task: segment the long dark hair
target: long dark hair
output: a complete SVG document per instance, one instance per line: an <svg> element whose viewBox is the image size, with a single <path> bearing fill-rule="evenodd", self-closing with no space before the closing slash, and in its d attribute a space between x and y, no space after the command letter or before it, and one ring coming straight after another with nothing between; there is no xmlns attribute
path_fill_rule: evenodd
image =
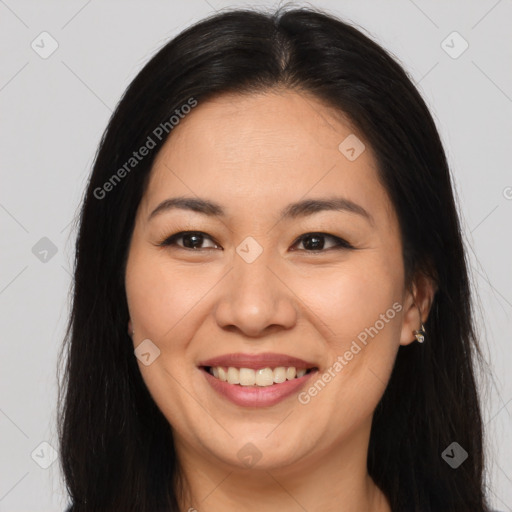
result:
<svg viewBox="0 0 512 512"><path fill-rule="evenodd" d="M368 468L371 477L389 498L393 511L452 512L486 511L483 477L482 422L473 366L480 356L476 339L466 259L446 156L431 114L409 77L393 57L354 26L311 8L281 9L272 13L243 10L225 11L193 25L164 46L133 80L117 107L102 138L82 205L76 249L72 311L62 351L67 356L59 394L58 424L61 462L68 492L74 505L73 511L178 511L179 471L169 424L152 399L141 377L126 326L129 318L124 284L125 264L136 212L157 152L171 132L169 118L192 100L201 103L218 94L262 92L278 86L309 93L346 115L369 142L377 159L379 176L391 199L398 216L403 244L403 259L407 283L422 273L435 280L437 290L426 326L428 342L400 347L391 379L374 415L369 447ZM440 455L455 440L470 456L455 470ZM146 144L150 135L155 145L146 157L126 166L134 152Z"/></svg>

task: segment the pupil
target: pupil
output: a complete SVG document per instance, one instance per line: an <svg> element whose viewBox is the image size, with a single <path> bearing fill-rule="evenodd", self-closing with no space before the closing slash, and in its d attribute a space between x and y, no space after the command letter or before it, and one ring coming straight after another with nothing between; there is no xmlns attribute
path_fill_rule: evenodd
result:
<svg viewBox="0 0 512 512"><path fill-rule="evenodd" d="M308 236L305 240L305 247L308 248L308 245L310 249L315 250L322 249L324 245L323 237L315 235L310 235L312 236ZM309 244L307 242L309 240L314 240L313 244Z"/></svg>
<svg viewBox="0 0 512 512"><path fill-rule="evenodd" d="M199 239L199 242L195 241L200 245L202 240L202 235L194 234L188 234L183 236L183 243L185 247L190 248L197 248L195 247L188 247L188 245L186 241L189 240L196 238ZM192 246L194 243L195 242L192 242Z"/></svg>

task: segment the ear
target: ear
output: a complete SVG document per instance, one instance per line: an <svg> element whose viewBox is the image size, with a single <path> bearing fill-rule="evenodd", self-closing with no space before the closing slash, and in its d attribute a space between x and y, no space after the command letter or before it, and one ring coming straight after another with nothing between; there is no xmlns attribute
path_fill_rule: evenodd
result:
<svg viewBox="0 0 512 512"><path fill-rule="evenodd" d="M403 320L400 341L400 345L408 345L416 340L413 330L419 330L421 323L425 324L430 312L434 297L437 290L437 286L433 279L423 274L418 274L415 278L409 290L404 293L403 308ZM428 331L426 335L428 337Z"/></svg>

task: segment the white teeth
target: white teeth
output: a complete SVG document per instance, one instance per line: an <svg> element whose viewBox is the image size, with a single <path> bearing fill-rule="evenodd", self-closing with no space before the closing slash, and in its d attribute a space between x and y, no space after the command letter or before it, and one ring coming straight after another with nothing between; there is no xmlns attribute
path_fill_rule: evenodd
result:
<svg viewBox="0 0 512 512"><path fill-rule="evenodd" d="M288 367L286 371L286 378L287 380L291 380L295 378L296 376L296 368L294 367Z"/></svg>
<svg viewBox="0 0 512 512"><path fill-rule="evenodd" d="M306 374L307 368L285 367L277 367L273 369L268 367L263 368L256 370L250 368L220 367L210 367L209 373L220 380L232 384L239 384L242 386L257 386L264 387L282 383L287 380L291 380L302 377Z"/></svg>
<svg viewBox="0 0 512 512"><path fill-rule="evenodd" d="M240 382L240 373L236 368L230 367L229 366L227 373L227 382L231 384L239 384Z"/></svg>
<svg viewBox="0 0 512 512"><path fill-rule="evenodd" d="M286 368L284 367L278 367L274 369L273 374L273 381L276 383L282 383L286 381Z"/></svg>
<svg viewBox="0 0 512 512"><path fill-rule="evenodd" d="M259 386L269 386L273 384L273 370L270 368L265 368L263 369L258 369L256 372L256 385Z"/></svg>
<svg viewBox="0 0 512 512"><path fill-rule="evenodd" d="M245 386L254 386L256 382L256 378L255 369L241 368L239 371L239 375L240 385ZM236 371L235 367L233 369Z"/></svg>

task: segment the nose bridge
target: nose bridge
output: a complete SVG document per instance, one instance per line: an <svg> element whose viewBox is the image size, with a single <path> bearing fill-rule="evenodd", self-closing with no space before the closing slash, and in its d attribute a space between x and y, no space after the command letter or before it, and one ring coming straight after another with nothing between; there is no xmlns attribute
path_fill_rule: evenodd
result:
<svg viewBox="0 0 512 512"><path fill-rule="evenodd" d="M293 300L293 295L283 283L277 278L276 255L270 249L266 249L252 237L247 237L237 246L233 262L233 268L228 278L227 288L220 299L216 309L216 319L220 327L235 326L249 336L257 336L268 327L272 325L279 325L286 328L290 328L296 320L296 310Z"/></svg>

